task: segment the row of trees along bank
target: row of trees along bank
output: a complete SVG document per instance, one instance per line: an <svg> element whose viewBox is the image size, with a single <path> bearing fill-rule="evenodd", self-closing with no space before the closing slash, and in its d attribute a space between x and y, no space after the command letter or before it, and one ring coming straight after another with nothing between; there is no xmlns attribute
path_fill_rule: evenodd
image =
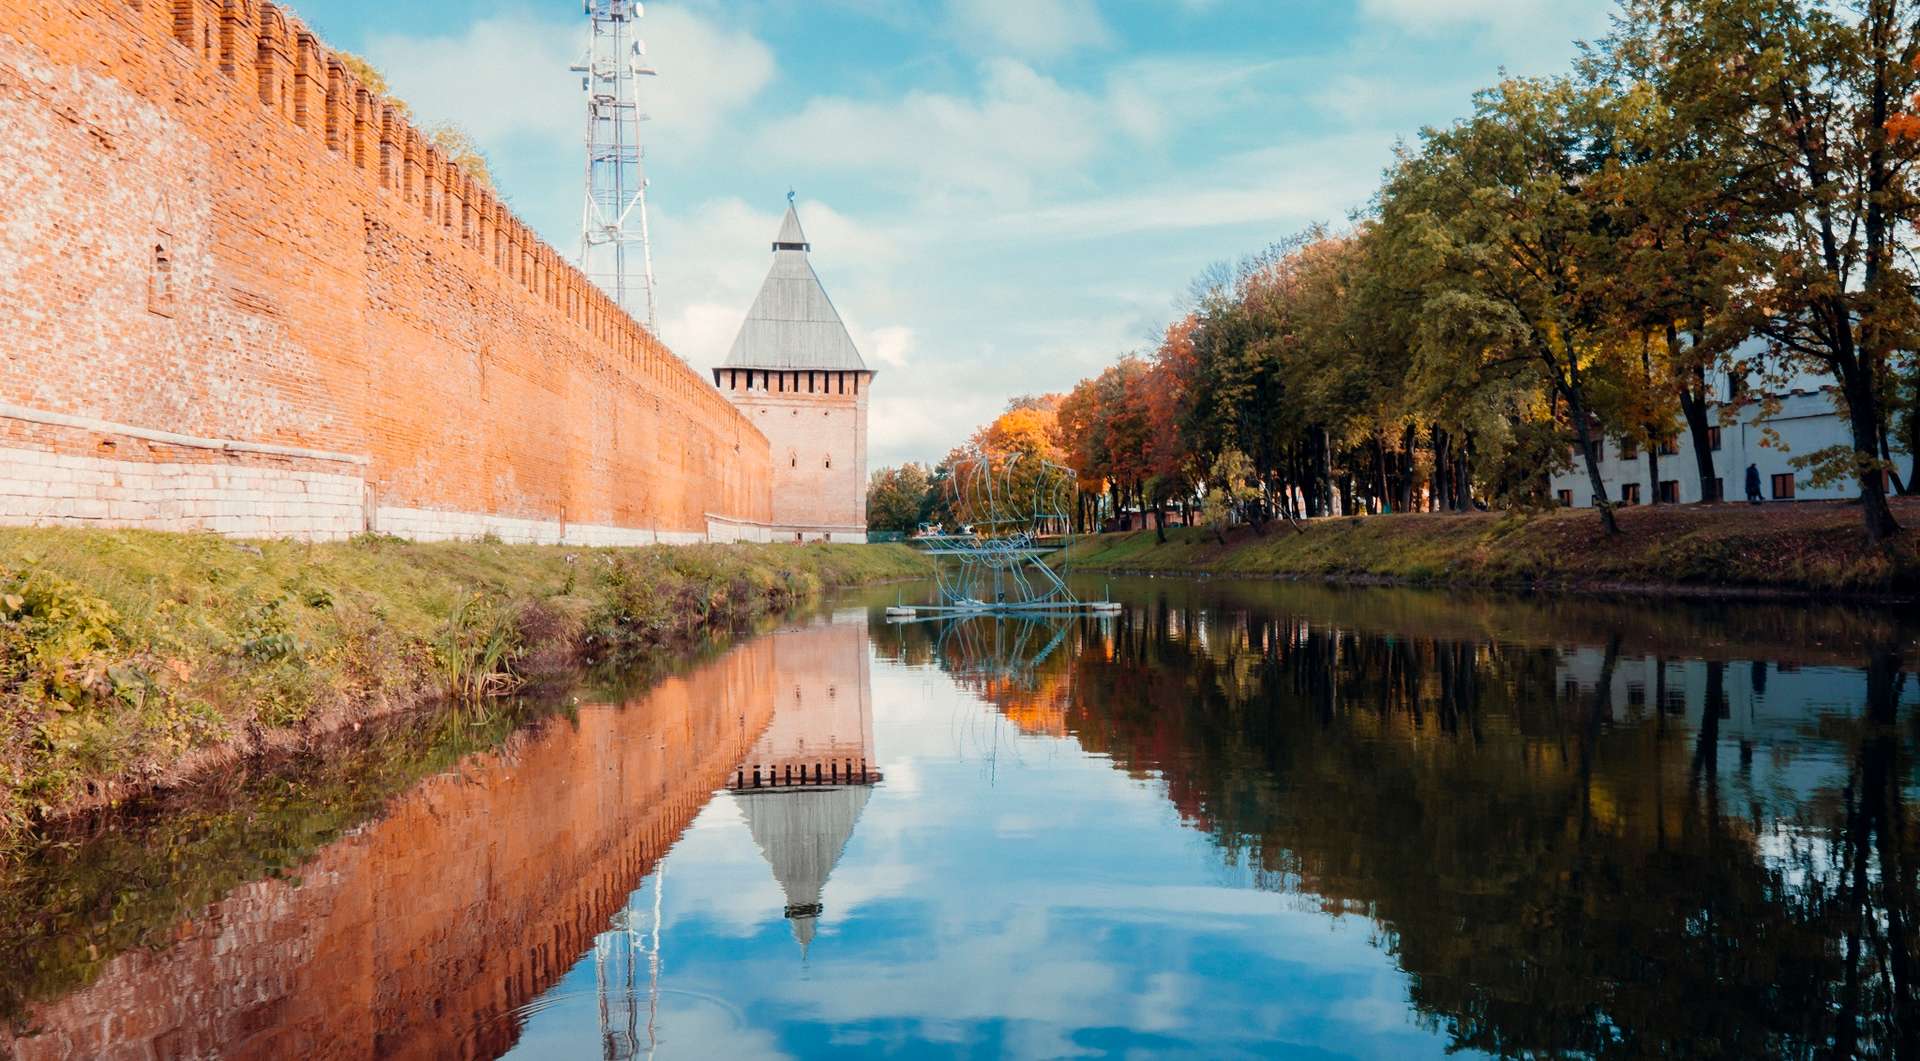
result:
<svg viewBox="0 0 1920 1061"><path fill-rule="evenodd" d="M1857 481L1865 532L1876 542L1899 533L1887 491L1912 492L1920 475L1920 320L1913 237L1920 218L1920 120L1905 111L1920 79L1920 0L1866 0L1839 6L1808 0L1623 0L1611 35L1586 47L1567 76L1506 80L1476 95L1472 115L1401 148L1365 214L1340 231L1316 227L1195 283L1190 312L1170 325L1156 350L1126 357L1065 395L1021 399L972 441L994 455L1033 452L1071 464L1081 480L1080 528L1127 509L1217 523L1346 512L1546 506L1548 473L1582 460L1606 531L1619 533L1596 463L1604 436L1638 444L1659 480L1660 447L1684 435L1706 499L1715 496L1710 429L1770 410L1772 386L1809 369L1827 375L1852 443L1793 458L1814 483ZM939 518L941 468L876 474L877 518ZM1709 382L1723 373L1762 384L1718 404ZM1890 438L1916 457L1914 467L1896 467ZM894 498L919 482L919 498Z"/></svg>

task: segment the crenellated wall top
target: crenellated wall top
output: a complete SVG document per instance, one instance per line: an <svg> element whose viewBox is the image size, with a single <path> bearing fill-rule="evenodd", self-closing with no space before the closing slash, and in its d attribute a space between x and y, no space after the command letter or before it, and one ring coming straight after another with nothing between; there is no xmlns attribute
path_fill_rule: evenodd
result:
<svg viewBox="0 0 1920 1061"><path fill-rule="evenodd" d="M372 90L285 5L259 0L80 0L80 5L109 9L137 24L154 45L226 80L235 97L253 104L307 138L316 157L344 167L376 192L393 214L421 219L442 239L460 245L504 279L516 283L581 329L622 350L639 368L670 384L677 394L724 418L738 416L732 405L695 370L670 352L657 336L613 302L574 265L532 232L488 186L457 166L409 116L403 103Z"/></svg>

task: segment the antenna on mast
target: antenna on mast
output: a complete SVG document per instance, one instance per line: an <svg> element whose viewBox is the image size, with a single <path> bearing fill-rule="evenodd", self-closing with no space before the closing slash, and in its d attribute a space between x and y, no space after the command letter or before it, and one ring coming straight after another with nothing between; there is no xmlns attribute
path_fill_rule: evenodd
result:
<svg viewBox="0 0 1920 1061"><path fill-rule="evenodd" d="M579 74L586 99L586 170L579 264L584 273L626 311L655 329L655 287L646 208L647 180L639 126L650 117L639 110L638 81L658 74L646 61L646 45L637 35L637 23L644 15L644 5L636 0L582 0L590 26L586 55L570 69Z"/></svg>

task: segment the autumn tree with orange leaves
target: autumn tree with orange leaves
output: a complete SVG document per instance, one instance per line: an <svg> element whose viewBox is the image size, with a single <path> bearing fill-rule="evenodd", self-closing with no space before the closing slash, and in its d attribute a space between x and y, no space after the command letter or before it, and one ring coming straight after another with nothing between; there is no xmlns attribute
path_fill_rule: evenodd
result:
<svg viewBox="0 0 1920 1061"><path fill-rule="evenodd" d="M1473 113L1402 147L1366 213L1338 232L1317 226L1202 277L1153 350L1126 355L1039 410L1016 404L974 439L992 453L1040 447L1042 435L1078 477L1077 525L1086 530L1148 513L1164 541L1169 512L1205 508L1212 527L1339 514L1541 508L1552 472L1580 466L1605 529L1620 531L1597 461L1604 440L1638 447L1653 483L1665 481L1661 462L1689 452L1703 501L1718 500L1713 434L1750 400L1718 390L1725 380L1783 380L1809 370L1829 377L1847 441L1792 460L1816 482L1854 481L1865 533L1877 542L1901 533L1886 494L1920 487L1920 248L1920 0L1621 0L1613 30L1562 77L1508 79L1476 95ZM1914 462L1903 477L1895 461L1896 439Z"/></svg>

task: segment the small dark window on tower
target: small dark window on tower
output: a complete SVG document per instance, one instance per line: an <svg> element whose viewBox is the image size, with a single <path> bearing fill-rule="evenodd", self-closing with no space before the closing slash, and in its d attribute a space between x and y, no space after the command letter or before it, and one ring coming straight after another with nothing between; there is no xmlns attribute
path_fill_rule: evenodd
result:
<svg viewBox="0 0 1920 1061"><path fill-rule="evenodd" d="M150 264L148 298L148 307L151 312L164 316L173 316L175 300L175 283L171 253L163 234L163 239L153 245Z"/></svg>
<svg viewBox="0 0 1920 1061"><path fill-rule="evenodd" d="M826 469L831 469L832 465L831 459L830 455L825 458L824 465Z"/></svg>

